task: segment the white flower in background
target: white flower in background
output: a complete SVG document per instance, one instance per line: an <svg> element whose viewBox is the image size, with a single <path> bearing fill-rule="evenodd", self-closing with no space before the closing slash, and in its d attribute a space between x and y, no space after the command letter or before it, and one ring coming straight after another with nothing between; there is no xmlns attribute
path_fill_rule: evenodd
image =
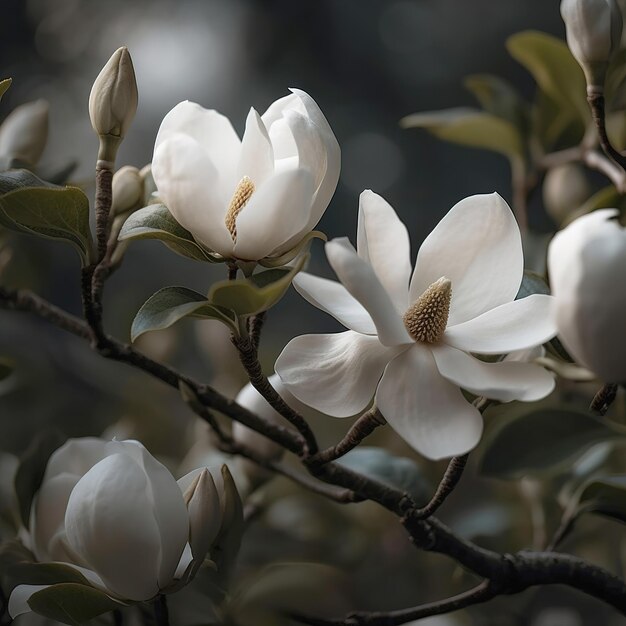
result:
<svg viewBox="0 0 626 626"><path fill-rule="evenodd" d="M340 167L340 150L336 139L325 117L313 99L303 91L292 89L293 93L274 102L261 117L253 108L249 113L243 138L239 139L227 117L187 101L180 103L165 116L157 135L152 165L153 176L161 198L177 221L205 246L227 258L254 260L281 255L295 246L315 227L329 203L337 185Z"/></svg>
<svg viewBox="0 0 626 626"><path fill-rule="evenodd" d="M553 313L559 336L567 350L577 362L593 372L603 381L611 383L622 383L626 381L626 285L624 278L626 263L626 231L615 218L620 214L616 209L602 209L577 219L554 237L548 249L548 266L552 292L554 296Z"/></svg>
<svg viewBox="0 0 626 626"><path fill-rule="evenodd" d="M560 7L561 15L566 27L567 42L571 52L584 71L588 87L599 91L603 88L606 71L612 56L619 48L621 40L623 21L621 10L616 0L562 0Z"/></svg>
<svg viewBox="0 0 626 626"><path fill-rule="evenodd" d="M476 445L482 433L482 419L478 410L464 398L460 388L498 401L536 400L549 394L555 385L552 375L536 365L515 361L485 363L471 354L505 354L542 344L556 333L549 314L551 296L535 295L515 301L523 275L523 258L520 233L510 208L498 194L470 196L455 205L421 245L412 278L408 232L388 203L369 190L361 194L356 252L345 237L326 243L327 258L342 284L304 273L298 274L293 285L309 302L332 315L350 330L339 334L307 335L293 339L279 356L275 368L288 390L304 403L335 417L351 416L367 408L373 396L380 411L397 433L426 458L437 459L465 453Z"/></svg>
<svg viewBox="0 0 626 626"><path fill-rule="evenodd" d="M6 118L0 127L0 157L10 161L14 160L33 166L39 162L46 145L48 137L49 115L49 103L43 99L32 102L26 103L15 108Z"/></svg>
<svg viewBox="0 0 626 626"><path fill-rule="evenodd" d="M39 562L64 562L79 570L93 586L120 600L145 601L170 588L175 582L186 578L199 567L224 523L220 492L207 468L198 468L176 482L171 473L137 441L107 441L95 438L71 439L52 455L47 465L42 485L33 502L26 540ZM30 610L27 598L48 585L19 585L13 591L8 605L13 618ZM217 482L224 487L220 476Z"/></svg>

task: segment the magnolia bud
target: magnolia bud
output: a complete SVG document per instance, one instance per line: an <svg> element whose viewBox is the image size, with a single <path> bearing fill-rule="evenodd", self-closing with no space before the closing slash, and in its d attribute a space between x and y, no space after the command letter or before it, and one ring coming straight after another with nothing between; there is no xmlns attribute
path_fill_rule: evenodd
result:
<svg viewBox="0 0 626 626"><path fill-rule="evenodd" d="M546 175L543 186L543 199L546 211L556 224L560 225L590 197L592 191L583 169L579 164L569 163L552 168Z"/></svg>
<svg viewBox="0 0 626 626"><path fill-rule="evenodd" d="M611 56L619 49L622 32L622 15L616 0L562 0L560 8L562 17L566 27L567 43L573 55L581 66L585 74L588 91L602 92L606 73Z"/></svg>
<svg viewBox="0 0 626 626"><path fill-rule="evenodd" d="M0 127L0 157L23 162L29 165L36 165L40 158L46 145L48 136L49 106L45 100L39 100L16 107L7 117Z"/></svg>
<svg viewBox="0 0 626 626"><path fill-rule="evenodd" d="M135 115L138 102L138 93L134 70L130 55L126 47L120 47L111 57L99 74L94 83L89 98L89 112L92 125L100 138L99 160L114 162L119 145L124 137Z"/></svg>
<svg viewBox="0 0 626 626"><path fill-rule="evenodd" d="M111 211L112 215L120 215L141 207L139 206L143 204L143 182L138 168L131 166L124 166L115 172L112 181L112 202Z"/></svg>
<svg viewBox="0 0 626 626"><path fill-rule="evenodd" d="M183 496L188 510L190 526L190 536L189 541L193 557L197 562L199 566L209 551L220 529L222 520L220 499L215 483L208 469L204 468L195 478Z"/></svg>
<svg viewBox="0 0 626 626"><path fill-rule="evenodd" d="M626 231L615 218L618 214L617 209L603 209L578 218L553 238L548 251L548 266L553 297L553 312L559 335L566 349L578 363L590 370L606 383L624 383L626 379L626 326L624 322L626 307L626 284L623 279L624 269L626 265Z"/></svg>

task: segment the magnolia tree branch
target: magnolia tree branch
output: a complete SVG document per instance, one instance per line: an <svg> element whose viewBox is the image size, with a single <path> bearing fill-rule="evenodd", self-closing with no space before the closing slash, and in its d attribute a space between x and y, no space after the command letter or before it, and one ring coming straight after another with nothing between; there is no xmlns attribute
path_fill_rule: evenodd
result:
<svg viewBox="0 0 626 626"><path fill-rule="evenodd" d="M615 149L611 143L607 133L605 119L605 101L603 93L595 91L588 91L587 100L591 110L593 120L597 130L600 143L605 153L610 159L618 165L623 173L626 169L626 158Z"/></svg>

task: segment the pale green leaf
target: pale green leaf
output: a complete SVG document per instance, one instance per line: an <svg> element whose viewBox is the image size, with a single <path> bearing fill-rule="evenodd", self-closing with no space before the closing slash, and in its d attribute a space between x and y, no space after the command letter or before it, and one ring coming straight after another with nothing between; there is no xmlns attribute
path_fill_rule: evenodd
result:
<svg viewBox="0 0 626 626"><path fill-rule="evenodd" d="M118 238L121 242L126 240L155 239L160 240L171 249L181 255L196 260L208 262L218 262L224 259L207 250L195 241L192 234L181 226L170 213L166 206L159 204L154 204L140 209L131 214L124 224Z"/></svg>
<svg viewBox="0 0 626 626"><path fill-rule="evenodd" d="M251 316L267 310L273 306L283 297L295 276L304 266L308 258L308 254L302 256L293 267L270 269L243 279L221 281L213 285L207 298L211 304L234 311L238 316Z"/></svg>
<svg viewBox="0 0 626 626"><path fill-rule="evenodd" d="M430 486L419 466L411 459L403 457L397 457L382 448L364 446L360 446L349 452L338 460L337 462L345 467L391 487L398 489L409 494L415 501L419 505L425 504L429 499L431 492Z"/></svg>
<svg viewBox="0 0 626 626"><path fill-rule="evenodd" d="M138 337L147 332L168 328L181 319L187 317L203 319L216 319L223 322L233 330L237 331L237 322L236 317L231 311L211 304L205 296L185 287L172 286L163 288L151 296L142 306L134 318L131 329L131 340L135 341Z"/></svg>
<svg viewBox="0 0 626 626"><path fill-rule="evenodd" d="M525 151L523 138L519 131L511 122L486 112L468 108L455 108L445 110L417 113L403 118L400 123L403 128L424 128L440 139L465 146L498 152L510 158L524 158Z"/></svg>
<svg viewBox="0 0 626 626"><path fill-rule="evenodd" d="M0 80L0 99L1 101L3 95L8 89L11 85L12 81L11 77L6 79L4 79Z"/></svg>
<svg viewBox="0 0 626 626"><path fill-rule="evenodd" d="M506 43L509 53L530 72L541 89L558 103L561 110L561 115L568 117L577 117L586 124L590 119L590 113L586 98L586 84L583 72L564 41L548 34L536 31L524 31L511 36Z"/></svg>
<svg viewBox="0 0 626 626"><path fill-rule="evenodd" d="M576 409L561 408L503 407L498 415L492 413L491 427L488 432L483 443L480 460L480 470L483 475L505 479L515 479L527 476L541 476L557 472L566 467L568 463L580 456L592 446L601 442L625 438L626 430Z"/></svg>
<svg viewBox="0 0 626 626"><path fill-rule="evenodd" d="M73 626L78 626L102 614L122 607L123 605L111 598L103 592L87 585L75 583L63 583L50 586L33 594L28 600L28 604L32 610L40 615L59 622Z"/></svg>

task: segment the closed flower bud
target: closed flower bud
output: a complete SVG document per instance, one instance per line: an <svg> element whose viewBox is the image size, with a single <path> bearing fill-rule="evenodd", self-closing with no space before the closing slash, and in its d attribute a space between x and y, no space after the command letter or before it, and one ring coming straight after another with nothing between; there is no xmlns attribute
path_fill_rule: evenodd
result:
<svg viewBox="0 0 626 626"><path fill-rule="evenodd" d="M39 100L16 107L7 117L0 127L0 157L21 162L30 165L36 165L41 157L47 142L49 119L49 104L44 100Z"/></svg>
<svg viewBox="0 0 626 626"><path fill-rule="evenodd" d="M550 245L548 253L548 266L553 296L553 313L561 340L567 350L577 362L593 372L603 381L609 383L623 383L626 379L626 327L623 322L626 311L626 284L623 279L626 265L626 231L615 218L619 212L614 209L603 209L579 218L556 235Z"/></svg>
<svg viewBox="0 0 626 626"><path fill-rule="evenodd" d="M94 83L89 97L89 112L92 126L100 138L100 145L99 160L113 162L120 143L124 137L135 115L138 102L138 93L134 70L131 58L127 48L123 46L115 52L101 71Z"/></svg>
<svg viewBox="0 0 626 626"><path fill-rule="evenodd" d="M581 66L585 74L588 90L597 91L602 91L607 68L613 54L619 49L622 32L622 15L616 0L561 0L561 14L566 26L567 43L573 55Z"/></svg>
<svg viewBox="0 0 626 626"><path fill-rule="evenodd" d="M111 211L113 215L120 215L131 211L138 208L143 204L143 181L138 168L131 166L124 166L114 173L112 184L112 204Z"/></svg>

